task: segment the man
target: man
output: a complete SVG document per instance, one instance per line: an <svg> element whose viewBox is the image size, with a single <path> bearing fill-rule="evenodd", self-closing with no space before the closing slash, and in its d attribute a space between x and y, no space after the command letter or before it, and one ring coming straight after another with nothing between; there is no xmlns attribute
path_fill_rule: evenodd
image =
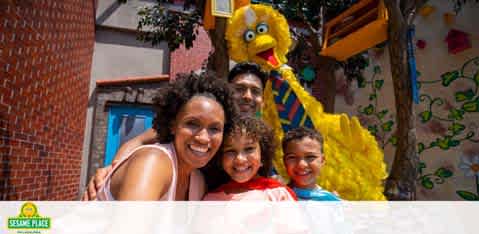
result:
<svg viewBox="0 0 479 234"><path fill-rule="evenodd" d="M263 103L263 89L267 78L266 74L262 72L259 66L253 63L239 63L233 67L228 76L228 82L231 84L234 91L234 97L238 104L240 110L242 114L259 116ZM150 129L130 140L121 146L115 156L113 163L121 159L122 156L142 145L155 143L157 138L157 133L152 127ZM89 183L87 189L84 193L82 200L96 200L96 192L100 187L104 181L104 179L111 169L111 165L106 167L97 169L96 173Z"/></svg>

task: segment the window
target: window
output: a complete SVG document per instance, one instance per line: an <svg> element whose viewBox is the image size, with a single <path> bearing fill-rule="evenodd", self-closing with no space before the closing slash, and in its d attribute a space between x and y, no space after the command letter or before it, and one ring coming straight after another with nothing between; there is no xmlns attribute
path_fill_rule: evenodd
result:
<svg viewBox="0 0 479 234"><path fill-rule="evenodd" d="M109 110L108 119L107 137L106 141L104 166L110 165L116 153L121 145L131 139L152 127L153 115L152 109L147 107L125 106L111 106Z"/></svg>

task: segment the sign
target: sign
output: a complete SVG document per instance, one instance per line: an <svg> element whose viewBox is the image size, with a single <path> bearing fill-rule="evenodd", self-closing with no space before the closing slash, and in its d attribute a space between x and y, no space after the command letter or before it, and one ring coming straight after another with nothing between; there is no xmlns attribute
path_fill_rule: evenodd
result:
<svg viewBox="0 0 479 234"><path fill-rule="evenodd" d="M35 204L31 202L27 202L22 205L20 210L20 214L15 217L9 217L7 222L7 226L9 230L18 230L17 233L27 234L34 233L41 233L40 230L45 230L50 229L51 225L51 219L48 217L42 217L38 212L38 210Z"/></svg>
<svg viewBox="0 0 479 234"><path fill-rule="evenodd" d="M212 14L213 16L222 17L226 17L228 18L232 16L234 9L234 0L211 0L212 8L211 6Z"/></svg>

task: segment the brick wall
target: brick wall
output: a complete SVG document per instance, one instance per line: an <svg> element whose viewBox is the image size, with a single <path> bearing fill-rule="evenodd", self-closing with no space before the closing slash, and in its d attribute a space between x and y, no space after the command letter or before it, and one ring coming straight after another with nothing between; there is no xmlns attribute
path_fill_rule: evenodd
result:
<svg viewBox="0 0 479 234"><path fill-rule="evenodd" d="M181 73L188 73L192 71L195 71L200 69L203 63L208 57L209 53L212 49L211 43L206 31L201 27L199 30L199 34L194 42L194 45L191 49L187 50L182 46L170 54L170 75L171 79L175 78L176 74Z"/></svg>
<svg viewBox="0 0 479 234"><path fill-rule="evenodd" d="M69 200L76 199L78 195L82 149L94 38L94 10L93 1L83 0L21 0L0 1L0 157L0 200Z"/></svg>

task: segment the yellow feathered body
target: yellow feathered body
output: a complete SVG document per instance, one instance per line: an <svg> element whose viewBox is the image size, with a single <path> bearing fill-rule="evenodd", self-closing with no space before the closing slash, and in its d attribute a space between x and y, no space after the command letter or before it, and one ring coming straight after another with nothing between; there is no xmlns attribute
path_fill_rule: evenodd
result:
<svg viewBox="0 0 479 234"><path fill-rule="evenodd" d="M324 153L326 161L317 180L319 185L330 191L335 191L345 200L385 200L383 193L383 181L387 176L383 153L373 136L365 129L361 127L356 117L350 118L343 114L339 115L324 113L322 105L300 85L292 69L285 65L287 53L291 44L288 24L284 16L269 6L263 5L249 5L237 10L229 21L226 38L229 43L229 51L231 58L237 62L243 62L248 61L260 64L264 70L269 71L274 70L280 73L282 79L286 80L301 103L316 129L324 136ZM269 80L265 86L264 97L264 107L262 113L263 119L274 129L276 137L279 143L284 135L274 98L272 84ZM282 149L278 146L274 159L274 166L282 177L288 178L282 159ZM247 37L246 31L256 33L253 40ZM258 25L267 25L269 30L263 31Z"/></svg>

